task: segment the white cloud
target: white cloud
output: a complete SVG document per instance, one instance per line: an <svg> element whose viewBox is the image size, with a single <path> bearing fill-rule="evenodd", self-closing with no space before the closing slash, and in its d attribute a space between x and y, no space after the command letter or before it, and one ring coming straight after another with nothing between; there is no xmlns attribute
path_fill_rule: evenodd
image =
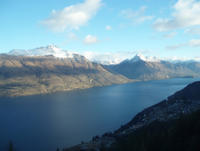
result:
<svg viewBox="0 0 200 151"><path fill-rule="evenodd" d="M134 23L141 23L148 20L152 20L153 18L153 16L147 16L146 17L145 12L147 8L146 6L143 6L139 8L139 10L134 11L131 9L122 10L121 13L122 16L128 19L129 19Z"/></svg>
<svg viewBox="0 0 200 151"><path fill-rule="evenodd" d="M169 18L160 18L156 20L154 24L154 28L159 31L165 31L174 30L179 28L192 27L190 26L200 25L200 1L194 0L178 0L176 4L173 7L174 11L171 16L173 17Z"/></svg>
<svg viewBox="0 0 200 151"><path fill-rule="evenodd" d="M104 28L107 30L111 30L113 28L109 25L108 25Z"/></svg>
<svg viewBox="0 0 200 151"><path fill-rule="evenodd" d="M101 0L86 0L82 3L79 3L74 5L68 6L61 10L55 11L57 10L53 10L51 13L50 17L45 20L44 19L41 23L46 26L53 31L58 32L62 32L66 30L67 29L71 30L74 29L78 29L82 26L88 23L88 22L97 12L102 5Z"/></svg>
<svg viewBox="0 0 200 151"><path fill-rule="evenodd" d="M97 37L96 37L92 35L87 35L84 40L84 43L87 44L93 44L98 42L98 41Z"/></svg>

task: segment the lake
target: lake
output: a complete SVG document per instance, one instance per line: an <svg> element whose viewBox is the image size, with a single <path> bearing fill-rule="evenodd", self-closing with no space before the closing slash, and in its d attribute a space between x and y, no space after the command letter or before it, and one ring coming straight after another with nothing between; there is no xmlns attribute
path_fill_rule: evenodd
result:
<svg viewBox="0 0 200 151"><path fill-rule="evenodd" d="M90 140L94 135L101 135L106 132L115 130L132 119L134 115L146 108L164 99L176 91L181 89L191 82L196 81L200 79L184 78L179 78L175 79L172 79L153 81L130 83L121 85L115 85L103 87L99 87L82 90L78 90L67 92L61 92L52 94L10 98L0 98L0 151L8 150L8 144L9 140L12 140L16 151L56 151L57 147L61 148L70 146L81 142Z"/></svg>

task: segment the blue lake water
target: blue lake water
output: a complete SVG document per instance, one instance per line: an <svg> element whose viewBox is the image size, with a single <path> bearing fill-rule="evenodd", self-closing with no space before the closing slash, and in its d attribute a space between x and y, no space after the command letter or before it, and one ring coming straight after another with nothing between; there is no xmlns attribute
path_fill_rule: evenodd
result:
<svg viewBox="0 0 200 151"><path fill-rule="evenodd" d="M102 134L106 132L115 130L132 119L133 116L145 108L159 102L176 91L181 89L191 82L196 81L200 79L182 78L172 79L153 81L130 83L121 85L117 85L80 90L43 95L39 95L13 98L0 98L0 151L7 151L9 140L12 140L16 151L56 151L57 147L61 148L66 147L85 141L90 140L93 136Z"/></svg>

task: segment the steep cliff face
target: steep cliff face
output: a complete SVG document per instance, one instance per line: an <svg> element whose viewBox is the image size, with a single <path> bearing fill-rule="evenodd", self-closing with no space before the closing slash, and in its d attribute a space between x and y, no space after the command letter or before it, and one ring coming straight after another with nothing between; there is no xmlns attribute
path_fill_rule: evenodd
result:
<svg viewBox="0 0 200 151"><path fill-rule="evenodd" d="M90 88L91 87L125 83L130 81L129 79L119 74L113 74L105 69L101 65L88 61L85 57L78 55L73 54L73 57L63 58L57 58L53 56L23 56L1 55L0 58L0 96L17 96L38 94L55 92L58 91L64 91L76 89Z"/></svg>

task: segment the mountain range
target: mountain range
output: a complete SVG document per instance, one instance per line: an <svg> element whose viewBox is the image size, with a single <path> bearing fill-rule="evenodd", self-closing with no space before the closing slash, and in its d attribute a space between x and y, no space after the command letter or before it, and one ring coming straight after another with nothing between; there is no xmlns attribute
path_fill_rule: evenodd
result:
<svg viewBox="0 0 200 151"><path fill-rule="evenodd" d="M114 74L105 69L102 65L95 63L91 62L83 56L76 54L70 54L59 49L53 46L49 46L36 49L38 51L32 50L14 50L7 54L0 54L0 96L19 96L49 93L60 91L65 91L77 89L81 89L88 88L96 86L102 86L114 84L118 84L130 82L131 80L119 74Z"/></svg>
<svg viewBox="0 0 200 151"><path fill-rule="evenodd" d="M199 77L200 75L200 62L194 61L179 61L175 62L167 61L160 60L154 57L152 58L147 58L140 55L137 55L131 59L125 60L118 64L112 65L104 65L104 67L108 69L110 71L116 73L121 74L127 77L127 78L141 80L154 80L171 78L184 77Z"/></svg>
<svg viewBox="0 0 200 151"><path fill-rule="evenodd" d="M161 60L155 57L145 57L141 55L136 55L131 59L127 59L118 64L105 65L94 62L81 55L63 50L53 45L26 50L14 49L8 53L0 55L0 96L17 96L50 93L60 91L66 91L76 89L90 88L91 87L125 83L133 81L148 80L153 80L182 77L200 77L200 62L194 61L173 61Z"/></svg>

